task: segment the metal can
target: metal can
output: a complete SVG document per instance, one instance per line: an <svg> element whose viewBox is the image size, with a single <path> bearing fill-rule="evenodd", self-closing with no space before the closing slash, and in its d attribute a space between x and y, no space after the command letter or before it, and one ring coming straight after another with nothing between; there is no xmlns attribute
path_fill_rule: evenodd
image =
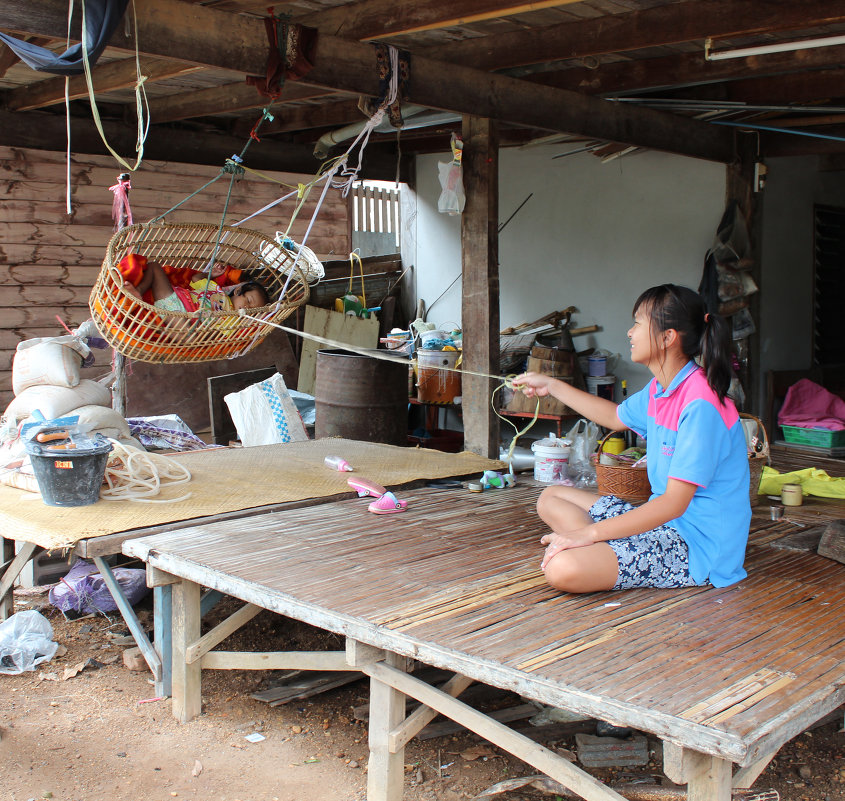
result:
<svg viewBox="0 0 845 801"><path fill-rule="evenodd" d="M781 501L784 506L798 506L802 505L803 499L803 492L800 484L783 484L781 491Z"/></svg>

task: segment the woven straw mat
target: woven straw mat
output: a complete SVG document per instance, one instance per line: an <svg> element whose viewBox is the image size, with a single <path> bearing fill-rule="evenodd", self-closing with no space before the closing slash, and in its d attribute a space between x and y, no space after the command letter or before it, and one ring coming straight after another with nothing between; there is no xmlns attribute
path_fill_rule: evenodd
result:
<svg viewBox="0 0 845 801"><path fill-rule="evenodd" d="M191 498L175 503L152 503L102 500L92 505L79 507L56 507L44 505L39 495L0 485L0 530L5 537L34 543L48 550L68 547L83 539L271 504L300 501L317 497L348 496L353 492L346 482L350 475L365 477L387 487L401 485L415 480L479 474L488 469L502 469L503 463L489 460L472 453L450 454L423 448L410 448L332 438L302 442L245 448L221 448L168 455L185 465L193 474L190 482L165 489L159 498L175 498L191 491ZM354 474L336 472L323 464L324 457L330 454L342 456L354 467Z"/></svg>

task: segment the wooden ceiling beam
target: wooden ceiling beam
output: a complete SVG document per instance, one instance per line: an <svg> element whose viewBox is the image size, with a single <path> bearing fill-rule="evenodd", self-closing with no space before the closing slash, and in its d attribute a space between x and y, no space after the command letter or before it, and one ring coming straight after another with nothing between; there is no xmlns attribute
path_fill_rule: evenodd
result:
<svg viewBox="0 0 845 801"><path fill-rule="evenodd" d="M737 102L744 102L750 104L806 104L840 98L845 98L845 69L829 69L793 73L774 76L758 77L690 88L672 93L673 98Z"/></svg>
<svg viewBox="0 0 845 801"><path fill-rule="evenodd" d="M728 163L733 157L733 137L731 132L688 119L647 109L629 108L580 94L421 57L415 55L407 92L409 103L507 121L553 131L560 131ZM139 40L151 55L253 74L263 74L266 51L266 33L261 19L220 12L174 0L146 0L138 15ZM313 55L315 66L307 75L307 83L328 89L377 96L380 90L371 46L321 34L317 40ZM58 23L46 12L50 10L60 20L64 0L44 0L37 5L8 0L0 6L0 29L18 30L17 25L28 23L32 35L52 35ZM135 41L121 32L112 38L111 45L133 50ZM845 0L825 0L830 5L845 6ZM28 17L22 9L38 9Z"/></svg>
<svg viewBox="0 0 845 801"><path fill-rule="evenodd" d="M146 0L138 9L139 45L142 53L205 67L228 69L251 75L265 75L267 56L267 39L262 19L208 9L202 6L176 0ZM40 0L36 4L25 0L4 0L0 5L0 29L13 34L38 35L65 40L68 36L67 21L67 3L63 0ZM109 46L134 53L136 41L134 28L128 35L121 25L109 41ZM79 15L74 15L69 35L72 42L79 42L81 37Z"/></svg>
<svg viewBox="0 0 845 801"><path fill-rule="evenodd" d="M297 18L297 22L317 28L322 32L348 39L361 40L377 40L410 33L447 28L508 16L568 5L579 0L538 0L534 2L516 2L512 0L454 0L447 2L440 0L416 0L412 3L393 0L361 0L307 14Z"/></svg>
<svg viewBox="0 0 845 801"><path fill-rule="evenodd" d="M65 99L65 77L54 77L9 91L6 97L6 107L13 111L26 111L63 103ZM97 66L92 71L92 82L96 94L132 87L137 83L137 66L134 57ZM140 59L142 76L152 82L198 71L201 67L165 59L144 57ZM67 83L70 100L88 97L88 88L85 76L72 76Z"/></svg>
<svg viewBox="0 0 845 801"><path fill-rule="evenodd" d="M0 79L4 76L8 69L19 61L19 58L15 52L4 43L0 42Z"/></svg>
<svg viewBox="0 0 845 801"><path fill-rule="evenodd" d="M760 152L764 158L801 156L810 155L837 155L841 158L845 158L843 151L843 142L831 139L826 139L764 131L760 131Z"/></svg>
<svg viewBox="0 0 845 801"><path fill-rule="evenodd" d="M623 108L618 104L563 90L415 56L407 92L409 102L417 105L491 118L543 129L572 133L728 163L733 157L733 137L717 131L712 126L682 117L644 109ZM322 35L318 40L314 68L307 76L308 82L371 95L378 94L368 46Z"/></svg>
<svg viewBox="0 0 845 801"><path fill-rule="evenodd" d="M761 4L740 0L693 0L617 15L609 15L537 29L515 31L443 44L420 51L430 58L456 62L482 70L491 70L640 49L664 45L698 41L703 44L705 37L723 38L781 31L798 31L845 21L845 0L806 0L798 4L790 0L765 0L765 14L761 12Z"/></svg>
<svg viewBox="0 0 845 801"><path fill-rule="evenodd" d="M195 132L152 126L144 147L144 159L223 166L229 156L243 149L244 139L228 135L206 132L199 138ZM65 116L38 111L22 114L0 110L0 145L58 151L64 151L66 144ZM250 149L249 166L254 169L313 174L319 165L313 154L313 148L307 144L273 142L269 147L256 144ZM373 144L365 154L362 178L391 180L395 178L397 161L395 147ZM104 155L109 154L90 118L71 117L71 139L75 152ZM136 131L122 123L103 120L103 126L110 145L126 158L135 153ZM402 160L403 180L409 177L409 158Z"/></svg>
<svg viewBox="0 0 845 801"><path fill-rule="evenodd" d="M836 125L839 126L845 124L845 114L820 114L811 116L799 117L771 117L766 120L765 124L775 127L784 128L796 128L826 126Z"/></svg>
<svg viewBox="0 0 845 801"><path fill-rule="evenodd" d="M291 107L283 107L275 111L273 120L264 124L261 129L261 135L271 135L317 128L334 128L360 121L365 121L366 117L360 111L356 100L342 100L335 103L315 105L303 105ZM245 125L236 127L236 131L246 133Z"/></svg>
<svg viewBox="0 0 845 801"><path fill-rule="evenodd" d="M9 68L20 61L19 56L10 48L4 43L0 41L0 78L3 77ZM35 37L26 37L26 41L37 46L46 46L51 40L47 38Z"/></svg>
<svg viewBox="0 0 845 801"><path fill-rule="evenodd" d="M608 95L650 91L749 78L755 76L770 76L845 64L845 45L727 60L705 61L701 53L692 53L649 59L641 59L600 65L596 69L574 68L525 75L524 80L591 94Z"/></svg>
<svg viewBox="0 0 845 801"><path fill-rule="evenodd" d="M154 123L163 123L203 116L209 116L223 112L235 112L270 107L272 113L277 104L329 96L335 93L330 90L289 82L285 84L278 99L273 100L261 94L255 87L244 82L238 82L154 99L149 102L150 119Z"/></svg>

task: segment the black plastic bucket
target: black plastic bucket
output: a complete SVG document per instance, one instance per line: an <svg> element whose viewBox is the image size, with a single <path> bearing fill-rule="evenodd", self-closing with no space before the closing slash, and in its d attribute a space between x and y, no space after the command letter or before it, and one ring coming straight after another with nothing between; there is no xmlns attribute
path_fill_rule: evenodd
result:
<svg viewBox="0 0 845 801"><path fill-rule="evenodd" d="M112 449L111 442L98 434L93 446L85 448L75 448L62 451L46 447L32 441L28 442L26 446L44 503L51 506L68 507L89 505L98 501L109 453Z"/></svg>

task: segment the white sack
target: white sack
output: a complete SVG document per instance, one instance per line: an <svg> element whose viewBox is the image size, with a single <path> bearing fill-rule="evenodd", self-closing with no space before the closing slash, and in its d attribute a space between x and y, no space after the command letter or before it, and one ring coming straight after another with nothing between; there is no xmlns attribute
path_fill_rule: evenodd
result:
<svg viewBox="0 0 845 801"><path fill-rule="evenodd" d="M298 410L287 389L282 376L277 373L266 380L248 387L242 391L225 395L224 400L227 405L242 444L246 447L308 440L308 436Z"/></svg>
<svg viewBox="0 0 845 801"><path fill-rule="evenodd" d="M30 416L37 408L48 421L59 417L80 406L93 405L109 407L111 403L111 394L109 389L97 382L87 379L81 379L77 386L71 388L58 386L44 385L27 388L16 397L5 410L5 416L20 421Z"/></svg>
<svg viewBox="0 0 845 801"><path fill-rule="evenodd" d="M86 405L74 409L68 412L69 416L79 416L79 425L86 425L90 427L89 434L101 433L104 437L118 440L131 437L131 433L129 425L125 418L113 409L100 405Z"/></svg>
<svg viewBox="0 0 845 801"><path fill-rule="evenodd" d="M69 335L60 337L35 338L18 343L13 361L13 390L16 396L29 387L40 385L51 385L65 387L76 387L80 380L80 368L84 360L90 353L90 349L77 337Z"/></svg>

